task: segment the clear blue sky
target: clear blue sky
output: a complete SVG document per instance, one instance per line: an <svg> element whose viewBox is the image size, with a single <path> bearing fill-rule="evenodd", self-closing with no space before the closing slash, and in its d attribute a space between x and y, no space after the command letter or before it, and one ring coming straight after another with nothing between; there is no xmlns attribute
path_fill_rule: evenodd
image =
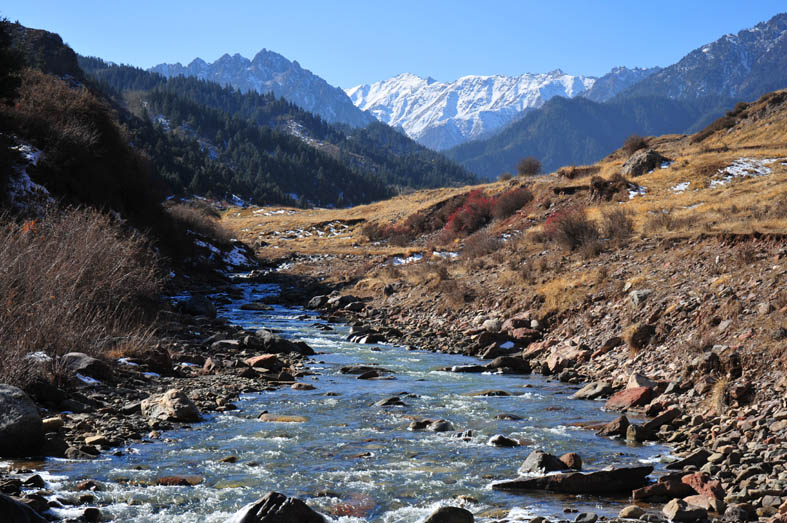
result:
<svg viewBox="0 0 787 523"><path fill-rule="evenodd" d="M494 74L517 75L527 72L545 72L558 68L573 74L601 75L616 65L637 66L670 65L691 50L722 36L753 25L787 9L786 0L641 1L563 0L518 1L412 0L385 1L367 0L270 1L266 0L182 1L6 0L0 6L0 15L28 26L57 32L77 52L146 68L164 62L188 62L198 56L210 62L225 53L239 53L250 58L262 48L274 50L340 87L377 81L406 71L447 82L468 74Z"/></svg>

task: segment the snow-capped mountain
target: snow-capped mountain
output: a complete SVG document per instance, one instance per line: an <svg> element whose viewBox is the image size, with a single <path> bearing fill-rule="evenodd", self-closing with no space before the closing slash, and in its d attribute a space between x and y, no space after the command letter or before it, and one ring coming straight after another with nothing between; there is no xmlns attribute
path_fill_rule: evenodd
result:
<svg viewBox="0 0 787 523"><path fill-rule="evenodd" d="M453 82L441 82L407 73L369 85L359 85L345 91L359 108L371 113L380 120L390 125L402 128L412 138L433 149L444 150L469 140L484 137L507 124L530 109L540 107L553 96L572 97L587 94L597 81L595 77L567 74L559 69L545 74L525 74L516 77L502 76L465 76ZM607 76L616 80L614 89L607 89L598 95L611 96L645 76L638 69L617 68Z"/></svg>
<svg viewBox="0 0 787 523"><path fill-rule="evenodd" d="M787 83L787 12L734 34L728 34L713 42L692 51L680 60L627 91L625 96L659 96L682 100L691 100L713 96L737 99L752 100L769 91L783 88Z"/></svg>
<svg viewBox="0 0 787 523"><path fill-rule="evenodd" d="M243 91L272 92L306 110L314 113L331 123L344 123L356 127L364 127L375 120L372 116L358 109L341 89L330 85L322 78L301 67L297 61L291 61L277 53L264 49L250 60L238 54L233 55L225 54L213 63L208 63L198 57L185 67L181 63L172 64L161 64L149 69L167 77L182 75L191 76L225 85L230 85Z"/></svg>
<svg viewBox="0 0 787 523"><path fill-rule="evenodd" d="M608 73L596 80L591 89L582 94L582 96L596 102L603 102L608 100L644 79L660 71L661 67L643 68L638 68L615 67Z"/></svg>

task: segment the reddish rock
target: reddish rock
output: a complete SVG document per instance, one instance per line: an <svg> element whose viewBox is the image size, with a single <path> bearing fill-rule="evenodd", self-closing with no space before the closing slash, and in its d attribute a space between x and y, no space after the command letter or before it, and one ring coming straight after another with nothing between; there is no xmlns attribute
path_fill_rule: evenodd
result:
<svg viewBox="0 0 787 523"><path fill-rule="evenodd" d="M201 476L188 475L190 476L169 476L159 477L156 481L157 485L170 486L194 486L200 484L203 480Z"/></svg>
<svg viewBox="0 0 787 523"><path fill-rule="evenodd" d="M573 367L588 360L589 358L589 351L580 346L568 346L564 345L553 349L547 360L547 366L552 373L558 373L566 368Z"/></svg>
<svg viewBox="0 0 787 523"><path fill-rule="evenodd" d="M245 360L245 363L251 367L273 368L278 366L278 360L276 354L264 354L258 356L252 357Z"/></svg>
<svg viewBox="0 0 787 523"><path fill-rule="evenodd" d="M538 339L541 335L539 331L532 329L528 327L523 327L519 328L516 328L510 331L510 336L516 340L521 343L530 343Z"/></svg>
<svg viewBox="0 0 787 523"><path fill-rule="evenodd" d="M707 497L711 497L724 500L726 493L719 480L712 480L709 474L701 472L696 473L687 475L682 477L681 481L685 484L690 486L696 493Z"/></svg>
<svg viewBox="0 0 787 523"><path fill-rule="evenodd" d="M678 480L672 480L670 481L660 482L643 487L632 491L632 499L637 500L667 499L686 496L694 494L694 490L689 485L685 484Z"/></svg>
<svg viewBox="0 0 787 523"><path fill-rule="evenodd" d="M568 468L574 470L580 471L582 468L582 461L580 456L576 453L567 453L559 457L559 460Z"/></svg>
<svg viewBox="0 0 787 523"><path fill-rule="evenodd" d="M531 324L531 321L528 314L521 314L508 319L504 321L502 325L501 330L506 331L512 331L516 329L526 328L529 329Z"/></svg>
<svg viewBox="0 0 787 523"><path fill-rule="evenodd" d="M600 495L619 494L629 492L631 488L643 485L647 482L646 478L653 470L653 466L645 466L599 471L588 473L574 472L553 474L537 478L519 479L494 483L491 487L496 490L515 491L544 490L572 494L583 494Z"/></svg>
<svg viewBox="0 0 787 523"><path fill-rule="evenodd" d="M648 387L635 387L637 388L626 389L618 392L611 396L605 404L605 408L610 409L624 410L634 407L646 405L651 399L652 395L652 389Z"/></svg>
<svg viewBox="0 0 787 523"><path fill-rule="evenodd" d="M681 416L681 410L678 408L671 408L644 424L643 427L647 432L656 432L664 425L668 425L677 418Z"/></svg>
<svg viewBox="0 0 787 523"><path fill-rule="evenodd" d="M596 433L597 435L605 437L614 437L612 436L626 437L628 427L630 423L626 416L622 415L599 429Z"/></svg>

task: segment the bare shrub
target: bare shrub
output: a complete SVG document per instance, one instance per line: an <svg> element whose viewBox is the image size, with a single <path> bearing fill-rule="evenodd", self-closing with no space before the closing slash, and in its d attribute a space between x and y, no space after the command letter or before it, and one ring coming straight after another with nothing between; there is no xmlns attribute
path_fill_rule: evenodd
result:
<svg viewBox="0 0 787 523"><path fill-rule="evenodd" d="M634 225L631 217L631 213L620 209L616 209L603 213L601 225L602 235L610 241L614 245L620 247L634 234Z"/></svg>
<svg viewBox="0 0 787 523"><path fill-rule="evenodd" d="M623 145L623 148L626 153L630 155L639 150L647 147L647 142L644 138L640 136L635 133L626 138Z"/></svg>
<svg viewBox="0 0 787 523"><path fill-rule="evenodd" d="M492 215L497 219L503 219L510 216L533 200L533 195L527 188L521 187L502 193L497 197L492 205Z"/></svg>
<svg viewBox="0 0 787 523"><path fill-rule="evenodd" d="M540 160L532 156L530 156L521 159L517 164L517 172L519 176L533 176L537 175L541 173L542 166Z"/></svg>
<svg viewBox="0 0 787 523"><path fill-rule="evenodd" d="M499 250L503 243L494 236L489 234L486 230L481 230L468 237L464 242L464 247L462 251L462 257L468 259L475 259Z"/></svg>
<svg viewBox="0 0 787 523"><path fill-rule="evenodd" d="M44 373L58 381L64 378L57 365L57 356L74 350L99 356L108 351L135 352L147 347L152 339L151 316L157 309L162 280L158 272L156 258L147 241L141 234L122 227L106 215L88 209L51 210L39 219L23 223L0 219L0 343L4 354L0 361L0 381L24 386Z"/></svg>
<svg viewBox="0 0 787 523"><path fill-rule="evenodd" d="M201 202L190 202L186 203L179 203L168 206L166 210L173 220L180 225L184 229L193 231L210 239L215 243L222 245L227 245L230 243L231 235L219 222L218 218L220 217L217 211L208 205Z"/></svg>
<svg viewBox="0 0 787 523"><path fill-rule="evenodd" d="M556 243L565 249L572 251L576 250L584 245L599 241L599 232L595 224L586 217L584 209L577 207L573 207L564 210L555 212L547 219L544 227L544 231L547 238Z"/></svg>
<svg viewBox="0 0 787 523"><path fill-rule="evenodd" d="M499 175L498 178L499 181L503 182L512 180L514 177L513 173L505 172Z"/></svg>

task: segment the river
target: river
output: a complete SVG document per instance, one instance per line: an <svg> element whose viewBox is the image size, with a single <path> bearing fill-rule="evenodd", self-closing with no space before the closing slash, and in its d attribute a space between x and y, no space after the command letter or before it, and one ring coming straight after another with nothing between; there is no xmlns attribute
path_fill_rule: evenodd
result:
<svg viewBox="0 0 787 523"><path fill-rule="evenodd" d="M627 446L624 442L601 438L579 424L610 421L617 415L601 410L602 402L569 400L573 387L535 375L466 374L436 371L441 367L478 363L477 359L454 355L414 351L391 345L362 345L346 341L349 326L331 324L332 330L322 330L319 316L309 311L276 305L271 311L240 311L240 304L279 292L277 286L268 284L240 284L246 296L220 307L220 314L245 328L274 328L286 337L305 341L318 352L306 367L315 374L301 381L315 385L315 390L282 389L244 395L236 403L237 411L208 414L204 422L163 434L164 439L128 446L120 457L106 454L93 461L48 460L45 478L51 487L78 497L75 483L88 478L104 483L104 490L94 493L106 520L157 522L221 522L245 504L272 490L301 498L316 509L338 521L416 522L441 504L462 504L476 515L476 521L527 521L536 515L574 520L573 514L564 514L564 507L610 516L616 515L626 500L511 494L490 489L491 482L516 477L516 470L532 450L540 448L557 455L567 452L579 452L588 471L614 465L653 463L660 471L668 450L660 446ZM394 372L391 380L363 380L338 372L343 365L379 365ZM437 433L407 430L413 418L447 419L455 426L455 432ZM199 486L153 486L156 477L176 474L202 476ZM499 448L486 444L494 434L503 434L526 443L516 448ZM304 417L306 421L289 423L259 421L260 412ZM376 407L372 403L399 394L406 406ZM487 389L506 391L508 396L472 396ZM79 509L61 509L60 516L77 516ZM521 420L500 419L500 414L513 414ZM462 439L455 434L470 430L473 436ZM234 463L219 460L230 456L238 457Z"/></svg>

